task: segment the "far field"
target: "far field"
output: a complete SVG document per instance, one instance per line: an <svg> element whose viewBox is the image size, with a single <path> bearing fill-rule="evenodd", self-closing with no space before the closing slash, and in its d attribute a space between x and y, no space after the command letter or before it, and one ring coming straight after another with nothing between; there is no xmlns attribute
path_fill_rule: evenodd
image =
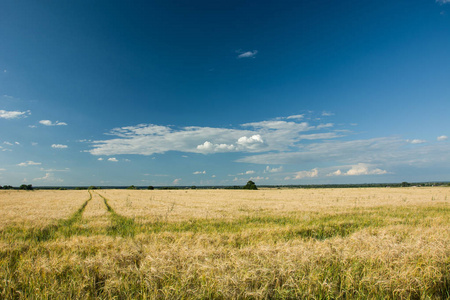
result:
<svg viewBox="0 0 450 300"><path fill-rule="evenodd" d="M94 298L137 299L411 299L450 299L450 187L410 187L404 188L301 189L261 189L257 191L229 190L143 190L26 191L0 190L0 299L90 299Z"/></svg>

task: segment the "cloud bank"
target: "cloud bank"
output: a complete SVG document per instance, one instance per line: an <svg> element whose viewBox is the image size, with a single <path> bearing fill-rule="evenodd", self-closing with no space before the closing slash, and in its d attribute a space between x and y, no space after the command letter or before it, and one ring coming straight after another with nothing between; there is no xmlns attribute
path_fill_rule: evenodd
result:
<svg viewBox="0 0 450 300"><path fill-rule="evenodd" d="M263 173L275 175L288 180L333 176L354 176L391 174L391 168L397 166L426 167L448 165L450 158L450 144L446 142L448 136L440 135L434 142L417 139L409 140L399 137L383 137L363 139L355 138L354 132L341 127L337 128L334 123L321 123L320 119L307 118L303 115L294 115L289 117L280 117L275 119L242 124L233 128L202 127L196 126L180 127L145 124L115 128L105 134L110 138L91 141L91 149L86 151L97 156L112 156L126 154L146 155L161 154L171 151L209 155L224 153L235 153L234 162L264 165ZM312 169L289 173L284 172L283 165L289 166L298 165L308 166ZM107 160L118 161L114 157ZM197 170L196 174L205 174Z"/></svg>
<svg viewBox="0 0 450 300"><path fill-rule="evenodd" d="M192 126L175 129L169 126L163 126L151 124L143 124L112 129L107 135L116 137L103 140L92 141L93 149L88 151L94 155L113 155L128 154L151 155L157 153L161 154L170 151L178 151L190 153L199 153L206 154L232 152L251 153L256 153L272 151L286 151L303 140L314 140L333 139L343 135L331 131L333 124L320 124L314 125L304 122L274 120L242 124L237 128L221 128ZM310 133L308 132L329 131L325 133Z"/></svg>

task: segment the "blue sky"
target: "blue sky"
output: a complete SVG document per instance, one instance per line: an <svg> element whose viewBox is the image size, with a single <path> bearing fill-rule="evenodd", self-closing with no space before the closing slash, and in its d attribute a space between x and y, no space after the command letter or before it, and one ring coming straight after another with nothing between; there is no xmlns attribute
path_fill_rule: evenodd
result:
<svg viewBox="0 0 450 300"><path fill-rule="evenodd" d="M252 179L258 184L296 184L439 181L450 181L450 0L396 1L55 1L24 1L2 0L0 4L0 185L143 185L241 185Z"/></svg>

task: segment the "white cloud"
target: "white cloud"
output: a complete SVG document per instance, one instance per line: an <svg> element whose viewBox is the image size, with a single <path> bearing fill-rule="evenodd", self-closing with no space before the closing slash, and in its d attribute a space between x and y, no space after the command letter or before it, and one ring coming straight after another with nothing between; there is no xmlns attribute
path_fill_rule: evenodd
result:
<svg viewBox="0 0 450 300"><path fill-rule="evenodd" d="M408 140L406 141L412 144L419 144L426 143L426 140L416 139L412 139L414 140Z"/></svg>
<svg viewBox="0 0 450 300"><path fill-rule="evenodd" d="M197 150L198 150L205 153L220 152L228 152L236 150L236 146L235 146L231 144L230 145L226 144L214 144L208 141L206 141L202 144L196 146Z"/></svg>
<svg viewBox="0 0 450 300"><path fill-rule="evenodd" d="M13 145L13 144L7 141L5 141L4 144L11 146Z"/></svg>
<svg viewBox="0 0 450 300"><path fill-rule="evenodd" d="M380 168L372 169L370 171L370 166L366 164L362 163L359 163L359 164L352 166L346 173L346 175L352 176L359 175L376 175L385 174L388 172L387 171L379 169Z"/></svg>
<svg viewBox="0 0 450 300"><path fill-rule="evenodd" d="M334 114L335 113L324 111L322 112L322 116L333 116Z"/></svg>
<svg viewBox="0 0 450 300"><path fill-rule="evenodd" d="M265 172L272 173L280 172L284 169L283 168L281 165L279 168L271 168L268 166L266 166L266 168L264 172L267 173Z"/></svg>
<svg viewBox="0 0 450 300"><path fill-rule="evenodd" d="M98 161L103 161L103 158L98 158Z"/></svg>
<svg viewBox="0 0 450 300"><path fill-rule="evenodd" d="M30 161L26 161L26 162L19 163L18 166L24 167L25 166L37 165L41 165L41 163L39 162Z"/></svg>
<svg viewBox="0 0 450 300"><path fill-rule="evenodd" d="M448 136L443 135L438 137L437 136L437 141L444 141L448 139Z"/></svg>
<svg viewBox="0 0 450 300"><path fill-rule="evenodd" d="M342 173L340 169L339 169L334 172L327 174L327 176L338 176L342 175Z"/></svg>
<svg viewBox="0 0 450 300"><path fill-rule="evenodd" d="M303 119L304 117L304 115L302 114L298 115L292 115L285 118L287 119Z"/></svg>
<svg viewBox="0 0 450 300"><path fill-rule="evenodd" d="M214 178L217 176L215 175L210 176L213 178Z"/></svg>
<svg viewBox="0 0 450 300"><path fill-rule="evenodd" d="M40 178L34 178L33 181L43 181L49 183L58 183L63 182L63 180L55 177L53 173L46 173L45 176L44 176Z"/></svg>
<svg viewBox="0 0 450 300"><path fill-rule="evenodd" d="M114 157L110 158L108 158L108 161L114 162L118 162L118 160Z"/></svg>
<svg viewBox="0 0 450 300"><path fill-rule="evenodd" d="M309 171L302 171L296 172L296 173L293 179L297 179L308 178L318 177L318 170L319 169L315 168Z"/></svg>
<svg viewBox="0 0 450 300"><path fill-rule="evenodd" d="M254 135L250 137L245 136L239 137L237 141L236 140L236 145L232 144L214 144L208 141L204 142L203 144L197 145L196 149L204 153L223 152L242 151L249 150L253 150L257 149L260 145L264 143L260 135Z"/></svg>
<svg viewBox="0 0 450 300"><path fill-rule="evenodd" d="M48 120L42 120L38 122L41 124L47 126L66 126L67 124L68 123L57 121L53 123L52 121Z"/></svg>
<svg viewBox="0 0 450 300"><path fill-rule="evenodd" d="M253 174L256 172L253 170L248 170L248 171L236 174L240 176L244 175L248 175ZM231 176L236 176L234 175L228 175Z"/></svg>
<svg viewBox="0 0 450 300"><path fill-rule="evenodd" d="M182 178L177 178L179 179L175 179L172 183L172 184L176 185L180 183L181 179Z"/></svg>
<svg viewBox="0 0 450 300"><path fill-rule="evenodd" d="M450 3L450 0L436 0L437 3L443 4Z"/></svg>
<svg viewBox="0 0 450 300"><path fill-rule="evenodd" d="M26 117L32 113L28 110L23 112L19 111L12 111L0 110L0 118L7 119L14 119L19 118Z"/></svg>
<svg viewBox="0 0 450 300"><path fill-rule="evenodd" d="M206 174L206 171L196 171L192 173L195 175L202 174Z"/></svg>
<svg viewBox="0 0 450 300"><path fill-rule="evenodd" d="M339 168L349 168L346 172L342 172L341 169L339 169L334 172L327 174L327 176L350 176L371 175L380 175L389 173L385 170L384 170L377 168L372 165L363 163L358 163L358 164L346 167L344 166Z"/></svg>
<svg viewBox="0 0 450 300"><path fill-rule="evenodd" d="M69 147L67 145L57 144L52 144L51 147L57 149L65 149Z"/></svg>
<svg viewBox="0 0 450 300"><path fill-rule="evenodd" d="M263 139L262 139L261 135L257 134L258 135L253 135L250 137L243 136L238 139L237 144L245 148L250 149L255 149L259 147L260 145L264 143Z"/></svg>
<svg viewBox="0 0 450 300"><path fill-rule="evenodd" d="M257 50L252 50L254 51L241 52L243 51L236 51L239 53L238 58L254 58L258 52Z"/></svg>

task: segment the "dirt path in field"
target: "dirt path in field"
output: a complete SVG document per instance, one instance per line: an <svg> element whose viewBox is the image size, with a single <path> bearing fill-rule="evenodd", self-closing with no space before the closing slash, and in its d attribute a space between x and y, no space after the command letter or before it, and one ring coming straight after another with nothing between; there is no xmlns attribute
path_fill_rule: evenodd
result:
<svg viewBox="0 0 450 300"><path fill-rule="evenodd" d="M98 194L92 191L92 198L87 205L82 216L82 222L85 227L94 228L111 226L110 215L102 197Z"/></svg>

